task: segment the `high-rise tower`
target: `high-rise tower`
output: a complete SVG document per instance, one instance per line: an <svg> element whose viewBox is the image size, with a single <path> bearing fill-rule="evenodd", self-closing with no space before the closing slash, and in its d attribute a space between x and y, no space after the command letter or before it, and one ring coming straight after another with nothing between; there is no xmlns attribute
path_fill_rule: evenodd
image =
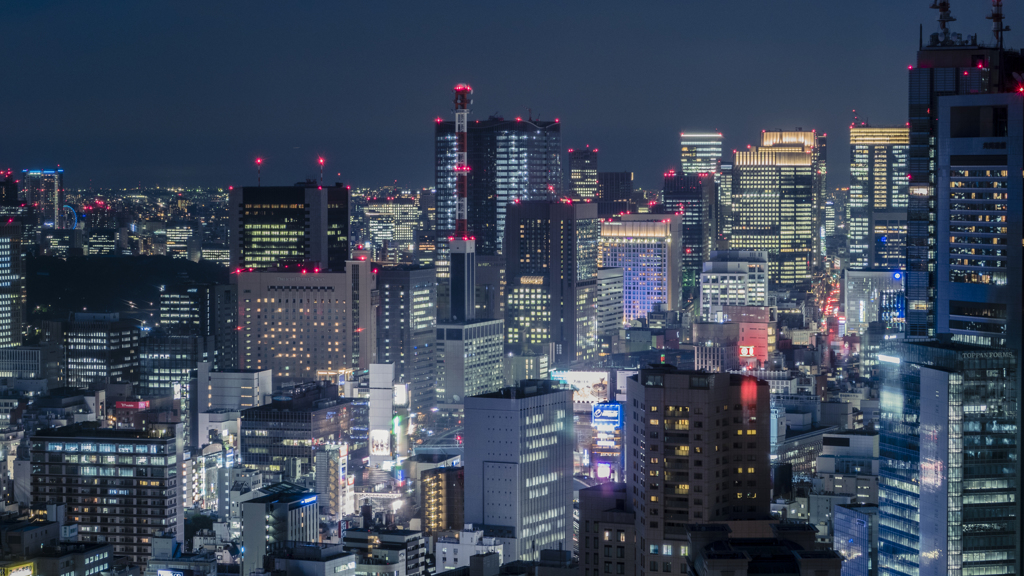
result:
<svg viewBox="0 0 1024 576"><path fill-rule="evenodd" d="M850 133L851 159L851 179L849 195L850 222L849 239L850 268L884 267L901 269L905 267L906 216L908 196L907 159L909 140L909 129L905 127L885 127L851 126Z"/></svg>
<svg viewBox="0 0 1024 576"><path fill-rule="evenodd" d="M595 200L598 196L598 149L587 146L581 149L569 149L570 165L570 177L572 197L577 200Z"/></svg>
<svg viewBox="0 0 1024 576"><path fill-rule="evenodd" d="M1024 57L1019 52L1002 49L1001 0L994 0L993 15L995 42L992 46L979 43L976 35L963 36L950 30L947 24L953 21L949 1L936 1L932 7L939 10L939 31L930 35L928 43L922 43L917 54L917 65L910 68L909 115L910 131L907 260L907 337L912 338L927 338L936 334L937 262L938 252L936 223L938 204L938 159L942 153L939 128L940 96L1017 92L1020 87L1012 74L1024 72Z"/></svg>

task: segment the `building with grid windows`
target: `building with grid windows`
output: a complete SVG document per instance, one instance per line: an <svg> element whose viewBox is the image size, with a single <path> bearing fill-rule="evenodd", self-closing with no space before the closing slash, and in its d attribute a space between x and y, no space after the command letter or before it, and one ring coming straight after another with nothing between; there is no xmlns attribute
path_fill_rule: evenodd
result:
<svg viewBox="0 0 1024 576"><path fill-rule="evenodd" d="M908 176L909 127L871 127L863 125L850 127L851 179L848 200L849 217L848 248L850 268L868 268L877 267L905 269L906 226L909 183Z"/></svg>
<svg viewBox="0 0 1024 576"><path fill-rule="evenodd" d="M938 205L938 268L937 328L940 334L951 333L959 340L985 345L1005 346L1021 353L1023 345L1021 319L1024 312L1020 293L1024 274L1024 182L1019 176L1024 170L1024 107L1019 94L949 96L940 99Z"/></svg>
<svg viewBox="0 0 1024 576"><path fill-rule="evenodd" d="M559 202L516 202L509 207L506 241L508 300L505 311L506 344L512 351L537 350L549 343L554 346L554 364L565 367L595 359L597 351L596 330L596 309L600 224L595 203L579 203L566 200Z"/></svg>
<svg viewBox="0 0 1024 576"><path fill-rule="evenodd" d="M730 249L764 251L769 254L769 281L772 286L787 287L809 287L821 256L820 243L821 214L820 203L825 185L826 139L815 131L767 131L762 133L761 144L750 149L736 152L733 167L731 211L732 217Z"/></svg>
<svg viewBox="0 0 1024 576"><path fill-rule="evenodd" d="M436 405L435 393L437 352L435 331L437 302L437 288L435 268L412 265L389 265L378 268L377 278L380 306L377 334L377 357L379 363L395 365L395 379L409 385L411 412L428 411Z"/></svg>
<svg viewBox="0 0 1024 576"><path fill-rule="evenodd" d="M293 271L244 271L230 276L237 287L239 369L271 370L275 383L290 382L304 382L314 380L318 370L338 371L367 369L375 360L377 352L377 328L376 307L373 298L376 287L376 270L368 260L358 259L349 262L344 273L318 271L309 268Z"/></svg>
<svg viewBox="0 0 1024 576"><path fill-rule="evenodd" d="M684 133L680 133L681 159L681 173L685 174L714 173L718 172L722 156L723 137L721 133Z"/></svg>
<svg viewBox="0 0 1024 576"><path fill-rule="evenodd" d="M623 323L628 323L635 319L643 318L660 303L665 310L679 310L682 305L683 246L678 240L681 236L681 216L662 214L625 215L601 222L600 265L605 268L621 268L623 272Z"/></svg>
<svg viewBox="0 0 1024 576"><path fill-rule="evenodd" d="M879 575L1013 573L1019 526L1017 494L1019 490L1018 378L1018 356L1014 351L948 342L896 343L877 356L882 377L879 500Z"/></svg>
<svg viewBox="0 0 1024 576"><path fill-rule="evenodd" d="M669 365L655 365L628 379L626 387L626 434L626 510L635 514L636 539L640 546L636 553L635 574L644 574L650 566L655 572L684 573L687 525L736 520L762 520L770 518L771 471L769 465L770 388L767 382L747 375L685 371Z"/></svg>
<svg viewBox="0 0 1024 576"><path fill-rule="evenodd" d="M366 199L365 215L370 235L370 248L373 261L409 261L409 256L414 253L417 234L421 225L421 210L414 197L393 195Z"/></svg>
<svg viewBox="0 0 1024 576"><path fill-rule="evenodd" d="M68 322L55 323L50 330L61 330L65 356L66 386L76 388L92 388L101 389L115 382L138 382L140 375L140 328L134 321L120 320L119 314L74 313Z"/></svg>
<svg viewBox="0 0 1024 576"><path fill-rule="evenodd" d="M617 335L619 330L624 326L624 270L620 268L613 268L603 267L598 269L597 318L597 333L599 337Z"/></svg>
<svg viewBox="0 0 1024 576"><path fill-rule="evenodd" d="M571 194L574 200L597 200L599 187L598 180L598 149L587 147L580 149L569 149Z"/></svg>
<svg viewBox="0 0 1024 576"><path fill-rule="evenodd" d="M22 237L23 230L20 222L10 221L0 226L0 277L4 278L0 286L0 347L21 346L23 336L26 300L25 283L25 262Z"/></svg>
<svg viewBox="0 0 1024 576"><path fill-rule="evenodd" d="M22 171L21 193L26 204L35 206L36 223L57 229L63 229L67 227L63 213L63 207L65 203L64 169L28 169Z"/></svg>
<svg viewBox="0 0 1024 576"><path fill-rule="evenodd" d="M717 224L716 173L687 174L670 171L665 174L663 193L664 212L679 216L679 235L674 237L680 245L681 257L681 281L684 292L691 293L696 290L702 262L706 261L717 245Z"/></svg>
<svg viewBox="0 0 1024 576"><path fill-rule="evenodd" d="M713 251L710 260L704 263L700 279L700 317L702 322L724 322L723 311L725 306L752 306L763 307L768 305L768 253L763 251L737 251Z"/></svg>
<svg viewBox="0 0 1024 576"><path fill-rule="evenodd" d="M834 519L833 550L844 558L841 576L878 576L878 504L852 504L836 504L834 508Z"/></svg>
<svg viewBox="0 0 1024 576"><path fill-rule="evenodd" d="M505 385L503 376L504 320L478 320L461 323L439 323L436 328L436 403L442 414L456 416L461 415L464 402L467 397L496 391Z"/></svg>
<svg viewBox="0 0 1024 576"><path fill-rule="evenodd" d="M633 172L597 172L598 194L598 199L605 202L624 201L630 201L633 197Z"/></svg>
<svg viewBox="0 0 1024 576"><path fill-rule="evenodd" d="M290 186L247 187L230 190L229 194L231 269L265 270L283 264L317 263L320 268L343 272L349 256L349 229L350 221L348 188L339 183L332 186L319 186L313 182L306 182Z"/></svg>
<svg viewBox="0 0 1024 576"><path fill-rule="evenodd" d="M509 206L516 201L545 201L560 198L562 189L561 147L561 126L558 121L492 118L484 120L469 121L467 128L467 162L469 167L467 197L467 223L475 238L477 254L487 256L502 253L505 236L505 224ZM448 279L448 237L454 235L456 219L456 143L455 122L438 119L435 130L435 165L437 252L438 279Z"/></svg>
<svg viewBox="0 0 1024 576"><path fill-rule="evenodd" d="M174 536L180 544L184 534L184 489L178 473L182 457L181 424L138 430L100 429L93 422L39 431L30 440L30 456L32 461L31 494L32 502L67 505L67 521L79 525L78 542L111 542L117 555L126 556L132 564L144 565L151 554L151 538L160 532Z"/></svg>
<svg viewBox="0 0 1024 576"><path fill-rule="evenodd" d="M485 536L496 537L504 544L504 561L538 561L542 550L573 550L573 433L572 390L560 389L560 382L527 380L517 386L466 399L465 427L465 522L484 529Z"/></svg>

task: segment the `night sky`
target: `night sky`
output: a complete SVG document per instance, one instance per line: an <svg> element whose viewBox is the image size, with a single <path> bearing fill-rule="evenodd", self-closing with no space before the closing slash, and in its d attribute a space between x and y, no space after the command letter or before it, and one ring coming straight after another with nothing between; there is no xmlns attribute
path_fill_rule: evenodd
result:
<svg viewBox="0 0 1024 576"><path fill-rule="evenodd" d="M433 186L433 118L451 118L451 86L462 81L475 88L472 121L494 114L561 119L564 148L588 144L600 148L600 170L634 170L638 187L660 187L661 173L678 163L678 132L714 129L725 134L729 150L756 143L761 129L803 127L829 133L830 186L848 182L848 129L854 107L874 125L904 124L907 112L907 65L914 63L920 23L926 35L938 29L930 0L753 0L434 2L353 1L83 1L5 0L3 6L0 60L4 72L0 166L17 169L62 165L68 187L255 185L254 157L264 157L263 183L286 184L317 173L316 155L324 155L331 177L356 186ZM989 0L953 0L954 30L990 42ZM1020 47L1024 8L1013 2L1007 4L1007 46Z"/></svg>

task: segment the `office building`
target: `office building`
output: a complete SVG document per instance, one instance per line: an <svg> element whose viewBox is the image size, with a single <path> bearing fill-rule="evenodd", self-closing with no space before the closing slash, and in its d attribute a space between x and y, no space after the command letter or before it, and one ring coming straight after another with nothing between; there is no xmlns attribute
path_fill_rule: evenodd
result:
<svg viewBox="0 0 1024 576"><path fill-rule="evenodd" d="M279 492L272 492L243 502L240 507L242 522L246 527L242 532L242 544L245 550L241 562L243 574L251 574L254 569L262 569L267 552L282 543L291 542L314 543L319 541L319 518L317 501L318 494L294 490L286 490Z"/></svg>
<svg viewBox="0 0 1024 576"><path fill-rule="evenodd" d="M879 508L879 575L939 574L1014 573L1019 525L1017 494L1020 471L1018 463L1018 357L1015 351L949 342L897 343L878 356L882 373Z"/></svg>
<svg viewBox="0 0 1024 576"><path fill-rule="evenodd" d="M598 150L587 145L585 148L569 149L571 197L575 200L588 200L593 201L599 198L598 163Z"/></svg>
<svg viewBox="0 0 1024 576"><path fill-rule="evenodd" d="M783 522L771 525L771 537L732 537L733 528L728 524L715 524L695 523L686 525L681 544L677 542L650 546L649 567L654 568L660 567L665 573L675 562L663 556L672 556L683 545L680 555L684 574L698 573L707 576L727 576L739 574L793 574L823 576L839 576L844 565L842 556L829 548L821 549L815 541L816 529L808 524ZM658 553L664 558L653 559Z"/></svg>
<svg viewBox="0 0 1024 576"><path fill-rule="evenodd" d="M560 198L562 182L561 157L561 125L557 121L546 121L517 118L508 120L491 116L491 119L470 121L467 127L467 164L469 168L467 187L468 226L476 240L476 252L481 255L494 255L502 253L506 235L505 226L508 209L515 201L545 201ZM456 218L456 180L457 140L454 121L439 121L435 128L437 264L439 279L448 279L448 257L447 238L454 235Z"/></svg>
<svg viewBox="0 0 1024 576"><path fill-rule="evenodd" d="M343 540L345 547L358 554L356 574L391 574L398 576L422 576L426 570L427 541L422 532L411 530L348 529L345 534Z"/></svg>
<svg viewBox="0 0 1024 576"><path fill-rule="evenodd" d="M716 251L712 253L710 259L704 263L700 278L700 319L705 322L725 322L724 308L731 306L748 306L763 307L768 305L768 253L764 251Z"/></svg>
<svg viewBox="0 0 1024 576"><path fill-rule="evenodd" d="M94 574L106 572L114 565L114 545L107 543L60 542L55 546L46 546L32 555L37 574L57 574L71 576L90 576Z"/></svg>
<svg viewBox="0 0 1024 576"><path fill-rule="evenodd" d="M850 127L851 173L848 206L850 214L848 236L849 266L853 268L883 268L905 269L906 228L909 181L908 172L909 127L886 128L863 126ZM826 236L830 232L826 224Z"/></svg>
<svg viewBox="0 0 1024 576"><path fill-rule="evenodd" d="M507 289L506 264L503 256L477 256L476 261L476 279L475 283L476 303L475 317L479 319L505 319L504 313Z"/></svg>
<svg viewBox="0 0 1024 576"><path fill-rule="evenodd" d="M139 345L139 376L137 394L144 396L160 396L171 395L188 405L189 381L199 362L203 361L203 356L199 347L199 338L192 336L173 336L157 331L151 331L148 336L141 339Z"/></svg>
<svg viewBox="0 0 1024 576"><path fill-rule="evenodd" d="M1024 114L1020 93L944 97L940 99L937 210L938 253L936 314L938 333L951 334L958 340L984 345L1005 346L1020 353L1022 349L1022 299L1020 294L1024 271L1024 183L1016 176L1024 171Z"/></svg>
<svg viewBox="0 0 1024 576"><path fill-rule="evenodd" d="M644 544L637 559L637 574L645 568L644 559L647 551L677 544L687 524L737 520L755 520L769 517L771 480L769 465L770 390L767 382L745 375L683 371L667 365L644 369L626 381L626 421L638 426L626 426L626 454L627 510L636 514L636 537ZM664 557L664 571L679 573L678 559Z"/></svg>
<svg viewBox="0 0 1024 576"><path fill-rule="evenodd" d="M733 167L731 211L732 215L730 249L764 251L769 253L769 280L772 287L810 287L814 271L820 260L821 196L825 185L826 139L815 131L763 131L760 146L736 152Z"/></svg>
<svg viewBox="0 0 1024 576"><path fill-rule="evenodd" d="M169 335L185 335L197 337L203 361L213 362L215 370L236 368L238 364L238 340L237 329L238 301L236 284L219 285L200 283L188 283L169 287L160 293L160 306L159 327Z"/></svg>
<svg viewBox="0 0 1024 576"><path fill-rule="evenodd" d="M262 405L269 399L272 393L272 379L270 370L253 370L235 369L215 370L209 362L202 362L197 365L196 406L200 412L219 410L238 411Z"/></svg>
<svg viewBox="0 0 1024 576"><path fill-rule="evenodd" d="M48 386L52 388L62 387L64 379L64 351L59 343L48 343L40 346L19 346L0 348L0 378L31 379L45 378L49 381Z"/></svg>
<svg viewBox="0 0 1024 576"><path fill-rule="evenodd" d="M601 222L600 255L600 266L606 268L618 268L623 270L623 322L627 324L636 319L642 319L659 304L666 310L678 310L682 308L683 246L678 240L682 233L681 217L677 215L649 214L625 215Z"/></svg>
<svg viewBox="0 0 1024 576"><path fill-rule="evenodd" d="M414 197L397 195L375 197L367 199L365 214L370 233L369 246L373 261L409 262L414 251L417 233L420 229L421 211Z"/></svg>
<svg viewBox="0 0 1024 576"><path fill-rule="evenodd" d="M318 370L365 370L375 360L377 349L377 321L373 293L376 288L376 270L367 259L350 260L345 273L317 271L313 269L238 273L232 275L232 282L237 286L238 302L238 331L239 369L271 370L275 382L301 382L313 380Z"/></svg>
<svg viewBox="0 0 1024 576"><path fill-rule="evenodd" d="M435 348L436 342L435 321L437 305L437 282L434 268L425 268L413 265L389 265L378 268L377 285L380 296L380 309L377 330L377 358L380 363L395 364L397 381L409 384L410 407L413 412L426 412L436 405L434 390L436 379L435 364L437 360Z"/></svg>
<svg viewBox="0 0 1024 576"><path fill-rule="evenodd" d="M713 174L718 172L722 157L723 137L721 133L680 133L681 159L681 174L698 174L702 173Z"/></svg>
<svg viewBox="0 0 1024 576"><path fill-rule="evenodd" d="M847 326L847 333L863 334L868 328L870 323L882 320L883 295L903 293L905 272L895 269L848 269L843 272L843 286L844 310Z"/></svg>
<svg viewBox="0 0 1024 576"><path fill-rule="evenodd" d="M182 457L181 425L143 430L99 429L95 424L79 424L39 431L31 438L30 453L33 462L47 462L46 466L34 466L32 471L31 494L32 502L67 505L67 521L78 524L78 542L111 542L116 555L127 557L132 564L145 564L151 553L151 538L159 532L171 535L180 543L184 533L183 485L179 473ZM102 498L104 506L89 506L94 498Z"/></svg>
<svg viewBox="0 0 1024 576"><path fill-rule="evenodd" d="M509 206L506 242L507 274L509 285L506 309L506 345L515 350L539 347L551 342L555 348L554 364L566 366L591 360L596 356L596 315L598 248L600 228L596 207L593 203L575 203L567 200L560 202L517 202Z"/></svg>
<svg viewBox="0 0 1024 576"><path fill-rule="evenodd" d="M19 190L18 181L13 178L13 172L9 169L5 172L0 172L0 176L4 177L0 181L0 207L3 207L3 212L9 212L10 209L21 207L22 202L19 196Z"/></svg>
<svg viewBox="0 0 1024 576"><path fill-rule="evenodd" d="M401 388L406 385L396 381L394 364L372 364L369 369L368 404L368 433L369 463L372 468L379 469L387 463L392 461L396 453L396 444L400 424L394 421L396 404Z"/></svg>
<svg viewBox="0 0 1024 576"><path fill-rule="evenodd" d="M634 514L626 509L627 487L625 483L607 482L579 490L580 532L579 556L583 576L596 576L604 573L631 576L637 573L636 560L639 544L636 538Z"/></svg>
<svg viewBox="0 0 1024 576"><path fill-rule="evenodd" d="M460 568L471 569L471 558L491 554L495 555L498 567L502 564L503 548L502 544L494 537L486 537L483 530L475 530L459 529L437 535L434 550L434 554L439 570L450 571Z"/></svg>
<svg viewBox="0 0 1024 576"><path fill-rule="evenodd" d="M32 169L23 171L22 175L21 190L25 203L35 208L35 213L40 220L39 223L44 227L51 227L57 229L67 228L64 216L65 194L63 169Z"/></svg>
<svg viewBox="0 0 1024 576"><path fill-rule="evenodd" d="M837 504L834 508L834 525L833 550L844 558L841 576L877 576L879 572L878 557L878 504L860 504Z"/></svg>
<svg viewBox="0 0 1024 576"><path fill-rule="evenodd" d="M720 372L744 369L755 370L766 366L770 355L774 350L774 329L769 309L758 307L726 307L721 320L712 322L694 322L692 326L692 341L694 345L694 368L699 371Z"/></svg>
<svg viewBox="0 0 1024 576"><path fill-rule="evenodd" d="M60 323L55 328L60 331L65 354L66 386L76 388L101 389L112 383L123 382L129 383L138 382L140 377L140 331L136 322L120 319L118 314L74 313L69 321Z"/></svg>
<svg viewBox="0 0 1024 576"><path fill-rule="evenodd" d="M422 473L420 481L423 506L423 523L424 529L427 534L434 534L447 530L455 530L464 526L464 497L465 469L461 467L437 467Z"/></svg>
<svg viewBox="0 0 1024 576"><path fill-rule="evenodd" d="M596 311L597 323L597 336L602 337L614 335L624 326L624 292L625 288L624 279L624 268L603 267L598 270L597 282L598 282Z"/></svg>
<svg viewBox="0 0 1024 576"><path fill-rule="evenodd" d="M22 343L26 310L26 279L25 256L23 245L23 229L21 223L12 219L5 224L0 224L0 276L3 280L0 284L0 348L18 346Z"/></svg>
<svg viewBox="0 0 1024 576"><path fill-rule="evenodd" d="M436 328L436 404L443 414L459 416L462 412L463 404L467 397L494 392L505 385L503 376L504 320L477 320L464 323L439 323Z"/></svg>
<svg viewBox="0 0 1024 576"><path fill-rule="evenodd" d="M597 179L598 190L597 197L601 202L631 201L633 198L633 172L597 172Z"/></svg>
<svg viewBox="0 0 1024 576"><path fill-rule="evenodd" d="M164 230L166 255L178 259L185 259L195 262L199 261L201 253L202 233L198 222L169 222Z"/></svg>
<svg viewBox="0 0 1024 576"><path fill-rule="evenodd" d="M290 400L279 400L242 410L240 418L240 448L238 458L240 465L269 474L280 475L287 481L294 481L314 472L315 453L328 445L346 442L352 422L352 398L338 397L338 386L313 384L295 392Z"/></svg>
<svg viewBox="0 0 1024 576"><path fill-rule="evenodd" d="M571 550L573 537L572 485L573 481L573 436L572 391L558 389L558 383L550 381L523 381L516 387L504 388L498 392L467 398L465 424L465 523L485 527L488 536L505 538L504 560L538 561L541 550Z"/></svg>
<svg viewBox="0 0 1024 576"><path fill-rule="evenodd" d="M936 333L938 293L939 266L947 266L939 258L938 242L945 241L937 226L939 205L953 199L943 198L945 191L940 192L940 158L952 158L942 147L953 140L940 131L941 107L940 97L971 94L988 95L1018 92L1018 85L1012 74L1024 72L1024 57L1017 51L1002 49L1001 42L994 45L979 44L977 35L964 36L951 30L947 24L955 20L949 11L949 2L939 2L932 6L939 9L939 31L931 34L917 52L917 62L909 71L909 125L910 129L907 261L907 338L933 337ZM981 166L969 170L966 175L973 175L995 167ZM996 149L974 154L999 156L1003 151ZM997 147L1002 138L993 133ZM954 163L950 162L945 168L952 171ZM978 139L972 141L983 147Z"/></svg>
<svg viewBox="0 0 1024 576"><path fill-rule="evenodd" d="M229 192L229 242L231 249L231 269L264 270L286 264L293 266L312 262L320 269L343 273L349 256L348 229L349 225L348 188L340 184L324 187L310 181L289 186L247 187L234 189Z"/></svg>
<svg viewBox="0 0 1024 576"><path fill-rule="evenodd" d="M717 249L726 250L730 248L730 244L732 232L732 200L733 178L733 163L729 161L721 164L718 176L718 182L717 199L718 203L717 214L718 218L717 229Z"/></svg>
<svg viewBox="0 0 1024 576"><path fill-rule="evenodd" d="M112 229L93 228L89 230L86 242L85 253L89 255L110 256L121 255L119 230Z"/></svg>
<svg viewBox="0 0 1024 576"><path fill-rule="evenodd" d="M284 542L268 548L268 552L265 558L273 562L274 570L284 574L296 574L306 576L356 576L358 556L346 549L344 545L338 544L307 542Z"/></svg>
<svg viewBox="0 0 1024 576"><path fill-rule="evenodd" d="M680 234L674 237L680 245L682 264L681 272L682 286L685 293L693 293L697 288L697 279L700 273L702 262L706 261L717 246L717 220L716 175L712 173L684 174L670 170L665 176L663 195L664 212L678 216Z"/></svg>

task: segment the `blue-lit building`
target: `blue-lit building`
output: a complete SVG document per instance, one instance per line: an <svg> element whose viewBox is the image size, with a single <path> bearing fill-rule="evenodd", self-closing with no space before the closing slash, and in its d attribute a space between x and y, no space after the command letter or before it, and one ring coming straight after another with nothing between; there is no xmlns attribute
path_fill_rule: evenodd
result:
<svg viewBox="0 0 1024 576"><path fill-rule="evenodd" d="M952 342L895 343L878 356L882 377L881 404L881 465L879 488L879 574L883 576L916 576L920 574L1015 574L1018 534L1017 496L1018 484L1018 356L1012 350L980 347Z"/></svg>
<svg viewBox="0 0 1024 576"><path fill-rule="evenodd" d="M834 507L833 522L834 531L833 538L833 549L844 558L841 576L878 576L878 506L873 504L852 504L838 504Z"/></svg>

